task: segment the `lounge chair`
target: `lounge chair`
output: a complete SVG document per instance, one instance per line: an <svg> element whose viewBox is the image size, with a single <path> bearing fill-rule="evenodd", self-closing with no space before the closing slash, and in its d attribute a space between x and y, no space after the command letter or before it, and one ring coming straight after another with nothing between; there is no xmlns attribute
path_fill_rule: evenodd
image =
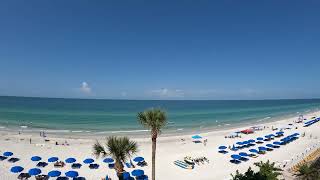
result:
<svg viewBox="0 0 320 180"><path fill-rule="evenodd" d="M239 160L244 161L248 161L249 159L245 157L241 157L241 159Z"/></svg>
<svg viewBox="0 0 320 180"><path fill-rule="evenodd" d="M77 178L73 178L73 180L86 180L86 178L82 177L75 177Z"/></svg>
<svg viewBox="0 0 320 180"><path fill-rule="evenodd" d="M140 162L138 162L137 165L143 167L143 166L147 166L148 164L144 161Z"/></svg>
<svg viewBox="0 0 320 180"><path fill-rule="evenodd" d="M240 161L235 159L231 159L233 160L230 160L230 162L236 164L240 164L242 162Z"/></svg>
<svg viewBox="0 0 320 180"><path fill-rule="evenodd" d="M57 180L69 180L69 178L64 176L61 176L56 179Z"/></svg>
<svg viewBox="0 0 320 180"><path fill-rule="evenodd" d="M186 169L193 169L194 167L195 166L191 165L179 160L175 160L177 161L174 161L174 164L179 167Z"/></svg>
<svg viewBox="0 0 320 180"><path fill-rule="evenodd" d="M19 158L12 158L8 159L8 162L14 163L20 160Z"/></svg>
<svg viewBox="0 0 320 180"><path fill-rule="evenodd" d="M49 164L45 162L39 162L39 164L38 162L36 166L39 167L45 167Z"/></svg>
<svg viewBox="0 0 320 180"><path fill-rule="evenodd" d="M0 161L2 161L8 158L4 156L0 156Z"/></svg>
<svg viewBox="0 0 320 180"><path fill-rule="evenodd" d="M19 180L25 180L31 177L30 174L26 173L20 173L18 177Z"/></svg>
<svg viewBox="0 0 320 180"><path fill-rule="evenodd" d="M79 163L73 163L71 167L73 169L80 169L82 165Z"/></svg>
<svg viewBox="0 0 320 180"><path fill-rule="evenodd" d="M61 161L54 163L54 167L56 168L60 168L61 166L61 168L65 166L65 163Z"/></svg>
<svg viewBox="0 0 320 180"><path fill-rule="evenodd" d="M39 175L35 176L35 179L38 180L48 180L49 178L49 176L47 175Z"/></svg>
<svg viewBox="0 0 320 180"><path fill-rule="evenodd" d="M98 169L99 167L99 165L97 164L90 164L89 167L91 169Z"/></svg>
<svg viewBox="0 0 320 180"><path fill-rule="evenodd" d="M110 164L107 166L111 169L114 169L115 164Z"/></svg>

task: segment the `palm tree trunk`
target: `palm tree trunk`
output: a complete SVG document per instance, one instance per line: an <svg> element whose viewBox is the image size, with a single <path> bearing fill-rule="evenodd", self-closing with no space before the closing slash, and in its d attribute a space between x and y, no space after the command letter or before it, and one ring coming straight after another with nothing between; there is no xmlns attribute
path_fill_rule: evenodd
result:
<svg viewBox="0 0 320 180"><path fill-rule="evenodd" d="M152 137L152 180L155 180L155 163L156 149L156 137Z"/></svg>

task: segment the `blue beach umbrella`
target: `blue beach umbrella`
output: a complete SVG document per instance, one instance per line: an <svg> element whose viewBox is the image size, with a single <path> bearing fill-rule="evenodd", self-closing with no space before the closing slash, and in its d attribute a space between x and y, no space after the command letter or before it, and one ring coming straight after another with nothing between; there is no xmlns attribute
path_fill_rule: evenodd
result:
<svg viewBox="0 0 320 180"><path fill-rule="evenodd" d="M272 143L276 145L281 145L281 143L277 141L276 141Z"/></svg>
<svg viewBox="0 0 320 180"><path fill-rule="evenodd" d="M140 162L144 161L144 158L143 157L136 157L132 160L136 162Z"/></svg>
<svg viewBox="0 0 320 180"><path fill-rule="evenodd" d="M270 137L274 137L276 135L272 134L269 134Z"/></svg>
<svg viewBox="0 0 320 180"><path fill-rule="evenodd" d="M256 153L260 152L259 151L255 149L250 149L249 152Z"/></svg>
<svg viewBox="0 0 320 180"><path fill-rule="evenodd" d="M293 136L299 136L301 134L298 133L294 133Z"/></svg>
<svg viewBox="0 0 320 180"><path fill-rule="evenodd" d="M69 171L64 174L68 177L74 178L79 176L79 175L77 171Z"/></svg>
<svg viewBox="0 0 320 180"><path fill-rule="evenodd" d="M280 131L275 133L278 135L281 135L285 133L281 131Z"/></svg>
<svg viewBox="0 0 320 180"><path fill-rule="evenodd" d="M259 141L263 141L265 139L261 137L258 137L257 140Z"/></svg>
<svg viewBox="0 0 320 180"><path fill-rule="evenodd" d="M30 160L35 161L40 161L42 158L38 156L34 156L30 158L32 159Z"/></svg>
<svg viewBox="0 0 320 180"><path fill-rule="evenodd" d="M83 163L88 164L93 163L95 161L91 158L88 158L84 160Z"/></svg>
<svg viewBox="0 0 320 180"><path fill-rule="evenodd" d="M271 144L266 144L267 147L273 148L274 146Z"/></svg>
<svg viewBox="0 0 320 180"><path fill-rule="evenodd" d="M136 176L140 176L144 175L144 171L139 169L135 169L137 170L133 170L131 173L132 175L138 177Z"/></svg>
<svg viewBox="0 0 320 180"><path fill-rule="evenodd" d="M236 160L241 159L241 156L236 154L235 154L231 155L232 160L233 159L238 159Z"/></svg>
<svg viewBox="0 0 320 180"><path fill-rule="evenodd" d="M255 143L255 140L251 139L247 141L250 143Z"/></svg>
<svg viewBox="0 0 320 180"><path fill-rule="evenodd" d="M33 175L39 175L41 172L42 171L38 168L33 168L29 170L28 173L28 174L32 176Z"/></svg>
<svg viewBox="0 0 320 180"><path fill-rule="evenodd" d="M113 163L115 161L111 158L105 158L103 161L103 162L108 163Z"/></svg>
<svg viewBox="0 0 320 180"><path fill-rule="evenodd" d="M68 158L64 161L67 163L72 163L76 162L76 159L74 158L70 158L72 157Z"/></svg>
<svg viewBox="0 0 320 180"><path fill-rule="evenodd" d="M9 170L13 173L18 173L23 171L25 169L23 167L19 166L15 166L13 167Z"/></svg>
<svg viewBox="0 0 320 180"><path fill-rule="evenodd" d="M49 177L57 177L61 175L61 172L56 170L52 170L54 171L50 171L48 174Z"/></svg>
<svg viewBox="0 0 320 180"><path fill-rule="evenodd" d="M259 151L266 151L268 149L265 147L262 146L258 147Z"/></svg>
<svg viewBox="0 0 320 180"><path fill-rule="evenodd" d="M3 155L6 156L12 156L14 154L11 152L4 152Z"/></svg>
<svg viewBox="0 0 320 180"><path fill-rule="evenodd" d="M248 156L248 154L244 152L240 152L239 155L241 156L245 156L243 157Z"/></svg>
<svg viewBox="0 0 320 180"><path fill-rule="evenodd" d="M242 141L243 145L248 144L250 143L247 141L243 141L243 143Z"/></svg>
<svg viewBox="0 0 320 180"><path fill-rule="evenodd" d="M59 160L59 158L57 157L50 157L48 160L48 162L55 162Z"/></svg>
<svg viewBox="0 0 320 180"><path fill-rule="evenodd" d="M130 175L130 173L128 172L124 172L123 175L123 179L129 179Z"/></svg>
<svg viewBox="0 0 320 180"><path fill-rule="evenodd" d="M243 142L236 142L237 145L243 145Z"/></svg>
<svg viewBox="0 0 320 180"><path fill-rule="evenodd" d="M225 146L219 146L219 149L222 150L227 149L227 147Z"/></svg>
<svg viewBox="0 0 320 180"><path fill-rule="evenodd" d="M202 136L198 135L194 135L193 137L192 135L192 139L202 139Z"/></svg>
<svg viewBox="0 0 320 180"><path fill-rule="evenodd" d="M271 138L270 135L265 135L264 137L268 139Z"/></svg>

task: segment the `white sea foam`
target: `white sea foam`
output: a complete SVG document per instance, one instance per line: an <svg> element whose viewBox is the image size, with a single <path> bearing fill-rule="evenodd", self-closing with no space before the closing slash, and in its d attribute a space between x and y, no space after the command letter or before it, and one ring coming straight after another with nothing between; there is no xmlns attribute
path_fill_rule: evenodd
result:
<svg viewBox="0 0 320 180"><path fill-rule="evenodd" d="M182 131L183 129L184 128L181 128L177 129L177 131Z"/></svg>
<svg viewBox="0 0 320 180"><path fill-rule="evenodd" d="M80 133L84 131L76 130L74 131L70 131L73 133Z"/></svg>
<svg viewBox="0 0 320 180"><path fill-rule="evenodd" d="M20 126L20 127L25 129L29 127L27 126Z"/></svg>

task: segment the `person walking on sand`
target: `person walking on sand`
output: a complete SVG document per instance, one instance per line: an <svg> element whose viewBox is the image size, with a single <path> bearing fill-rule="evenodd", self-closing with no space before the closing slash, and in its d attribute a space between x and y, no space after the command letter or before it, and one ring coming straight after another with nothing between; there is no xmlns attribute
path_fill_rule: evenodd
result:
<svg viewBox="0 0 320 180"><path fill-rule="evenodd" d="M32 141L30 137L30 145Z"/></svg>

